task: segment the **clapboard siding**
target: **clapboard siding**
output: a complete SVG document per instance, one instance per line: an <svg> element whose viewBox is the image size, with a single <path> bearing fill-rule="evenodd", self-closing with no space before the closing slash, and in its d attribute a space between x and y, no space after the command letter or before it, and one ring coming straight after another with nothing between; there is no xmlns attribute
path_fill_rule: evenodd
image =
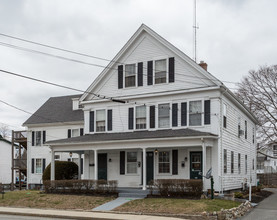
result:
<svg viewBox="0 0 277 220"><path fill-rule="evenodd" d="M225 175L223 172L223 163L222 166L222 174L223 190L235 189L236 188L241 188L245 178L247 178L248 184L250 179L250 173L252 177L252 184L256 184L256 153L255 144L252 143L252 129L254 126L253 122L239 109L236 107L228 99L224 98L223 101L227 106L227 126L226 130L222 125L222 159L223 157L223 149L227 149L227 172ZM245 130L245 120L247 120L248 127L248 131L247 140L243 134L239 139L238 134L238 120L239 116L241 123L241 130ZM231 151L235 152L234 153L234 173L231 173ZM239 175L238 168L238 153L242 154L241 155L241 172ZM247 175L245 172L245 155L247 155ZM253 171L252 162L253 158L255 162ZM232 179L234 181L229 181Z"/></svg>
<svg viewBox="0 0 277 220"><path fill-rule="evenodd" d="M96 86L92 92L114 97L123 95L125 96L137 94L143 94L156 92L167 91L182 89L195 88L199 87L215 85L215 83L207 79L200 73L175 54L170 50L156 41L148 34L144 33L136 42L132 47L128 49L118 62L123 63L129 64L134 63L143 62L143 86L137 87L118 89L118 78L117 70L112 69L110 70L100 83L96 85ZM175 58L175 82L173 83L156 84L152 85L147 85L147 61L160 59L167 58L167 60L170 56ZM88 96L86 100L92 99L92 96ZM113 65L115 69L117 68L117 65ZM152 67L155 69L155 66Z"/></svg>

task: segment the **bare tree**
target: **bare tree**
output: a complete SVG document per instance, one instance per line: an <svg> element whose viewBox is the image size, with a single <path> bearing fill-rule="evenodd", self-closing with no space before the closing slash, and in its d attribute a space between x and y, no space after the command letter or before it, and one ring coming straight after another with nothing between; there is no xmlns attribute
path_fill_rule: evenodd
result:
<svg viewBox="0 0 277 220"><path fill-rule="evenodd" d="M262 147L271 142L277 141L277 65L273 65L271 66L265 66L261 67L258 71L251 70L247 76L239 83L239 88L236 94L244 103L252 111L259 121L257 132L257 136L259 144Z"/></svg>
<svg viewBox="0 0 277 220"><path fill-rule="evenodd" d="M9 126L4 124L0 124L0 134L3 138L8 139L9 137L10 131Z"/></svg>

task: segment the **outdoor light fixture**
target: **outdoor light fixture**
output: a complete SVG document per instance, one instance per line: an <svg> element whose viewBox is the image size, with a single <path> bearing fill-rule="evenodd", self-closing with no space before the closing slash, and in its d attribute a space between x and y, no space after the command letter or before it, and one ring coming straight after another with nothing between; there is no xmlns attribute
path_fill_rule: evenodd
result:
<svg viewBox="0 0 277 220"><path fill-rule="evenodd" d="M69 152L69 156L72 157L72 152Z"/></svg>
<svg viewBox="0 0 277 220"><path fill-rule="evenodd" d="M188 159L186 156L185 159L186 163Z"/></svg>
<svg viewBox="0 0 277 220"><path fill-rule="evenodd" d="M112 162L112 160L113 159L109 158L109 162Z"/></svg>
<svg viewBox="0 0 277 220"><path fill-rule="evenodd" d="M158 151L157 147L155 150L155 154L157 155Z"/></svg>

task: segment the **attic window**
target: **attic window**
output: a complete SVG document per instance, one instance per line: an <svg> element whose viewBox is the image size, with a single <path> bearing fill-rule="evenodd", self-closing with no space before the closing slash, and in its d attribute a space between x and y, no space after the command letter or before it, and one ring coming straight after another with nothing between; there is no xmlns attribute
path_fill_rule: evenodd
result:
<svg viewBox="0 0 277 220"><path fill-rule="evenodd" d="M165 83L167 82L166 65L166 59L162 59L164 60L156 60L155 63L155 84Z"/></svg>
<svg viewBox="0 0 277 220"><path fill-rule="evenodd" d="M129 65L125 65L125 87L132 87L136 86L136 65L134 64L127 64Z"/></svg>

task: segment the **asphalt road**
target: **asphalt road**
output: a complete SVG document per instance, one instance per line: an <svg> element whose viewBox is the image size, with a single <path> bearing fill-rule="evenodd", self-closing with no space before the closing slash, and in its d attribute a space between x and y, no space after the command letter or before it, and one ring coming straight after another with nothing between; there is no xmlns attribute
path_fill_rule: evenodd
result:
<svg viewBox="0 0 277 220"><path fill-rule="evenodd" d="M61 220L61 218L55 218L39 217L28 216L12 215L4 215L0 214L0 220ZM67 219L62 219L65 220ZM67 220L69 220L68 218ZM72 220L71 218L70 220Z"/></svg>
<svg viewBox="0 0 277 220"><path fill-rule="evenodd" d="M275 189L271 188L273 189L266 189L269 191L273 192L274 194L265 199L247 215L242 218L242 220L276 220L277 218L277 191L276 187Z"/></svg>

